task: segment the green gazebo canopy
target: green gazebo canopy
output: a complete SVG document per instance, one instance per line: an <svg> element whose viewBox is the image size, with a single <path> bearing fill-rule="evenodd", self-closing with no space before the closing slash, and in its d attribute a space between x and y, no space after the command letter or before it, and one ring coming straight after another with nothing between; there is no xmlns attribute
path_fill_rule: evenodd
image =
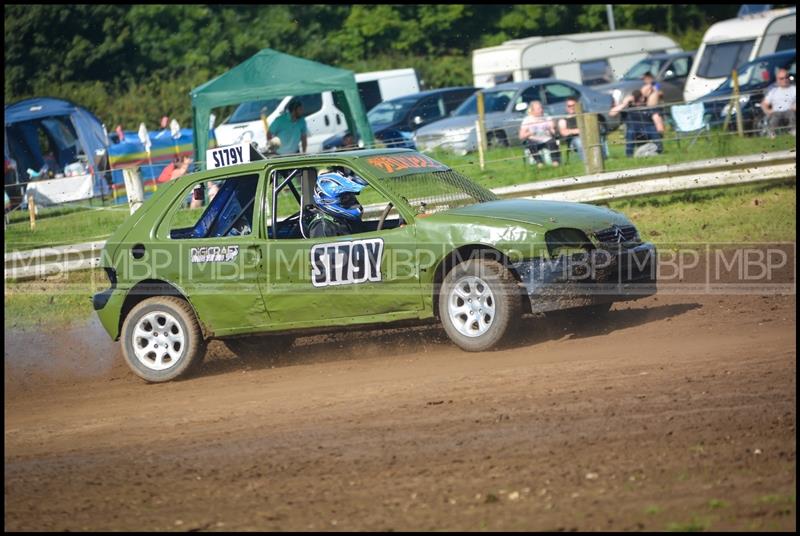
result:
<svg viewBox="0 0 800 536"><path fill-rule="evenodd" d="M334 101L344 114L350 130L354 128L367 146L371 146L375 140L360 99L353 71L336 68L279 52L268 48L260 51L236 67L196 88L191 91L193 118L195 160L201 163L201 169L205 169L205 154L208 147L210 113L213 108L257 100L319 93L333 90Z"/></svg>

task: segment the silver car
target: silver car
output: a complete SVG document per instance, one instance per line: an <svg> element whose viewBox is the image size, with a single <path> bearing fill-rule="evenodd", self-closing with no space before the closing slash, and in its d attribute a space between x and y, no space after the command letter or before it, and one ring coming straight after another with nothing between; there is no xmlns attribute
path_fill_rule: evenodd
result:
<svg viewBox="0 0 800 536"><path fill-rule="evenodd" d="M612 95L616 104L620 103L626 96L630 95L633 91L642 87L642 76L649 71L654 77L656 83L663 95L663 103L673 103L683 101L684 86L694 58L695 52L684 52L657 54L646 57L637 63L626 72L619 81L607 84L592 86L595 90Z"/></svg>
<svg viewBox="0 0 800 536"><path fill-rule="evenodd" d="M572 82L555 79L534 79L526 81L502 84L482 90L469 98L446 119L440 120L416 130L415 141L418 150L427 151L439 148L452 151L462 155L476 151L478 146L476 130L477 112L477 94L484 94L485 125L489 146L505 146L521 144L518 138L519 127L526 114L528 104L535 99L542 103L546 115L551 117L564 116L566 111L566 100L570 97L579 99L584 111L600 113L601 130L609 131L619 127L619 118L608 117L608 112L613 104L611 96Z"/></svg>

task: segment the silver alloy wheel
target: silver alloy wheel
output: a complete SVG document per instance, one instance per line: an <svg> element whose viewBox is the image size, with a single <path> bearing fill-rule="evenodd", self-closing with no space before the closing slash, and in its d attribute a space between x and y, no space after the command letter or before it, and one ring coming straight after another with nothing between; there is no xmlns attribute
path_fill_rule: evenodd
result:
<svg viewBox="0 0 800 536"><path fill-rule="evenodd" d="M469 275L460 278L453 286L448 299L448 312L453 325L461 334L470 337L479 337L488 331L495 318L495 299L490 287L479 277Z"/></svg>
<svg viewBox="0 0 800 536"><path fill-rule="evenodd" d="M172 314L162 311L156 311L145 315L139 320L134 328L132 346L138 361L150 370L161 371L171 368L178 363L183 352L186 344L184 331L178 321Z"/></svg>

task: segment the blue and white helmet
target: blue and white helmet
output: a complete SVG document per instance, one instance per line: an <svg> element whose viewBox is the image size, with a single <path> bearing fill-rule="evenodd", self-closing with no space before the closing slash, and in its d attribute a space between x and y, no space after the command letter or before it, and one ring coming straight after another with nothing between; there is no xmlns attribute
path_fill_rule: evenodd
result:
<svg viewBox="0 0 800 536"><path fill-rule="evenodd" d="M319 175L313 195L316 205L323 211L334 217L341 217L351 220L360 220L363 210L356 197L367 185L363 180L355 177L348 177L336 172L330 172Z"/></svg>

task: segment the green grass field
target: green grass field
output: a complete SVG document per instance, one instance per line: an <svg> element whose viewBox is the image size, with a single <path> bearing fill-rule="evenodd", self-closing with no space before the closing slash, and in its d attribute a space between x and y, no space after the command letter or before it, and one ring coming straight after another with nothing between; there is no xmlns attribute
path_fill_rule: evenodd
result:
<svg viewBox="0 0 800 536"><path fill-rule="evenodd" d="M642 197L631 200L612 202L608 206L629 216L638 227L643 238L658 245L704 242L720 243L731 242L796 242L796 185L791 182L779 185L753 186L691 191L677 194ZM82 322L92 314L91 295L109 286L105 274L100 270L63 273L59 278L5 284L4 304L6 329L18 327Z"/></svg>
<svg viewBox="0 0 800 536"><path fill-rule="evenodd" d="M17 210L10 217L11 222L5 230L6 251L29 249L106 239L128 216L127 206L100 207L95 203L91 209L76 207L42 208L38 217L35 231L30 231L28 214ZM621 129L609 135L610 156L605 163L606 171L612 171L700 160L707 158L775 151L796 148L796 138L789 135L780 136L773 140L758 137L740 138L734 135L720 135L714 132L706 138L701 139L688 149L685 143L679 149L674 141L666 141L664 155L638 159L624 157L624 142ZM477 154L459 156L444 152L434 153L433 157L447 164L484 186L490 188L570 176L580 176L585 174L583 163L573 153L569 162L559 167L538 169L525 163L521 147L495 149L488 152L486 170L480 171ZM180 216L190 219L189 211L181 211ZM370 203L369 194L365 191L363 202Z"/></svg>

